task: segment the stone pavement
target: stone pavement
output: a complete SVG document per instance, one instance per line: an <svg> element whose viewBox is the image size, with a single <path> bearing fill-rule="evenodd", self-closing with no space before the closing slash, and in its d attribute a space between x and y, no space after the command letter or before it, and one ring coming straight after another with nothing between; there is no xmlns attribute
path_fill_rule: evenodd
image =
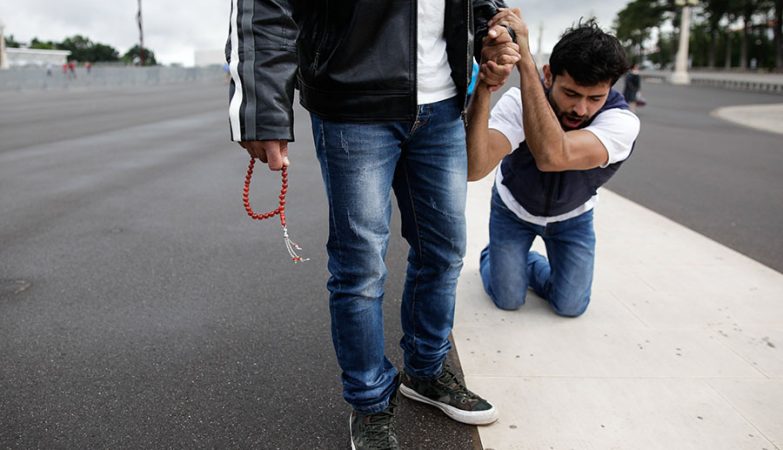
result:
<svg viewBox="0 0 783 450"><path fill-rule="evenodd" d="M773 133L783 134L783 103L780 104L736 106L720 108L711 113L717 117L740 125Z"/></svg>
<svg viewBox="0 0 783 450"><path fill-rule="evenodd" d="M514 313L497 309L483 291L478 270L479 253L488 240L489 201L493 175L469 185L468 212L468 251L459 285L454 337L468 386L497 404L501 419L495 424L478 429L485 449L577 450L718 449L783 449L783 275L751 259L604 189L596 209L597 259L592 301L587 313L576 320L558 317L530 291L526 305ZM538 239L535 247L544 251Z"/></svg>

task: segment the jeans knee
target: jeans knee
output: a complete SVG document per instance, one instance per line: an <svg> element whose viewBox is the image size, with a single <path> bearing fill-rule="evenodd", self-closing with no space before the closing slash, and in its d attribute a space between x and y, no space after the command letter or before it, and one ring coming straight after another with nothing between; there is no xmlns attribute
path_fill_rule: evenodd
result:
<svg viewBox="0 0 783 450"><path fill-rule="evenodd" d="M525 293L522 293L522 295L503 295L501 296L490 294L491 299L497 308L508 311L513 311L517 310L522 307L525 303Z"/></svg>
<svg viewBox="0 0 783 450"><path fill-rule="evenodd" d="M432 251L422 254L413 251L409 254L408 261L411 266L424 270L424 273L444 275L448 277L458 277L462 269L464 263L462 254L457 250L452 251Z"/></svg>
<svg viewBox="0 0 783 450"><path fill-rule="evenodd" d="M585 313L590 301L590 297L566 299L559 301L552 301L551 304L554 311L560 316L572 318L578 317Z"/></svg>
<svg viewBox="0 0 783 450"><path fill-rule="evenodd" d="M436 265L441 267L446 270L453 269L461 270L466 252L466 239L463 233L456 233L447 240L445 238L439 246L428 245L423 251L425 257L430 260Z"/></svg>

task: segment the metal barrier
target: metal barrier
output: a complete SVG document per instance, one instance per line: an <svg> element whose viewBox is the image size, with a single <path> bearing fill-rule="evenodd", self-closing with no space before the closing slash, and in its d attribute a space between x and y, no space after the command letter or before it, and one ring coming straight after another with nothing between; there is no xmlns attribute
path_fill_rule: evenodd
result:
<svg viewBox="0 0 783 450"><path fill-rule="evenodd" d="M185 82L211 82L223 80L226 75L220 66L199 68L169 67L160 66L144 67L123 66L119 67L99 67L94 67L88 72L86 68L80 66L74 74L59 67L52 68L50 74L44 67L34 67L16 68L0 71L0 91L44 90L55 89L87 89L97 87L112 87L150 85Z"/></svg>
<svg viewBox="0 0 783 450"><path fill-rule="evenodd" d="M778 83L766 81L752 80L732 80L728 79L724 80L707 78L692 78L691 82L694 84L720 87L737 90L743 90L761 92L768 92L772 93L783 94L783 82Z"/></svg>
<svg viewBox="0 0 783 450"><path fill-rule="evenodd" d="M709 86L728 89L779 94L783 94L783 74L770 74L750 73L728 72L707 72L691 71L689 73L691 84L696 85ZM665 71L655 71L647 70L639 73L643 78L664 81L668 81L671 76L671 72Z"/></svg>

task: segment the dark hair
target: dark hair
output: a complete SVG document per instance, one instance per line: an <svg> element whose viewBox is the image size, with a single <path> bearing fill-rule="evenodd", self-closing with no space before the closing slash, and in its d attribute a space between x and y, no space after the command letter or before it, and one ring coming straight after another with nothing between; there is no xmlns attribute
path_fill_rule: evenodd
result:
<svg viewBox="0 0 783 450"><path fill-rule="evenodd" d="M561 75L567 72L579 85L590 86L609 81L613 85L629 68L625 52L617 38L601 30L594 18L584 22L580 19L579 23L565 32L553 49L550 59L550 66L553 76Z"/></svg>

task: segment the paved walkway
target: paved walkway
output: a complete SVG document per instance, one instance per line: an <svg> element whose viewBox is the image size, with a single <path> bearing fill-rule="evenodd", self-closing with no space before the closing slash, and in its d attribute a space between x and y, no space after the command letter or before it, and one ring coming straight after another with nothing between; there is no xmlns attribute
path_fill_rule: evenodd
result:
<svg viewBox="0 0 783 450"><path fill-rule="evenodd" d="M468 251L459 288L454 337L469 387L497 403L502 417L496 424L478 429L485 449L598 449L711 449L783 449L783 275L605 189L595 213L598 242L596 272L591 306L581 319L558 318L530 291L526 305L516 312L499 311L484 293L478 271L478 254L486 243L492 175L469 186L468 213Z"/></svg>
<svg viewBox="0 0 783 450"><path fill-rule="evenodd" d="M720 108L711 113L716 117L736 123L740 125L773 133L783 134L783 103L780 104L736 106Z"/></svg>

